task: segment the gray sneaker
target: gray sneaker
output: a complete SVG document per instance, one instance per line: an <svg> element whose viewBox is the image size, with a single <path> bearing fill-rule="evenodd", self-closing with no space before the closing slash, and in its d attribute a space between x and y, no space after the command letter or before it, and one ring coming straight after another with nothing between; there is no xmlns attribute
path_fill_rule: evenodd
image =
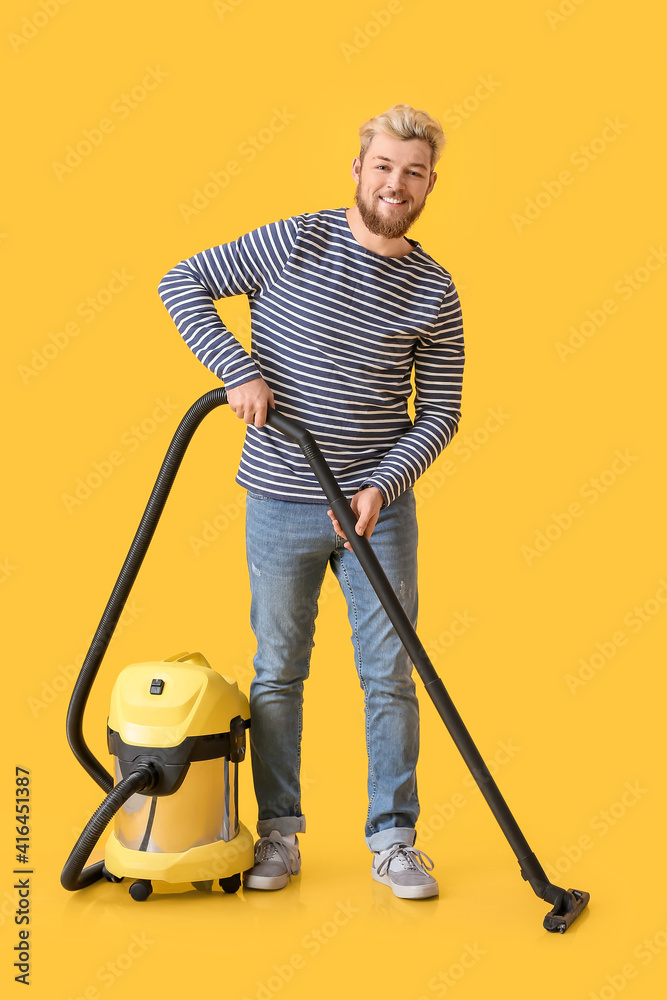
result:
<svg viewBox="0 0 667 1000"><path fill-rule="evenodd" d="M255 862L253 867L244 872L243 883L246 888L269 890L276 890L285 887L293 875L299 874L301 863L298 841L295 845L285 841L277 831L272 831L268 836L262 837L258 840L255 846Z"/></svg>
<svg viewBox="0 0 667 1000"><path fill-rule="evenodd" d="M395 844L389 849L374 853L372 868L372 879L391 887L395 896L406 899L421 899L438 895L439 890L437 880L428 873L435 867L433 861L424 853L404 844Z"/></svg>

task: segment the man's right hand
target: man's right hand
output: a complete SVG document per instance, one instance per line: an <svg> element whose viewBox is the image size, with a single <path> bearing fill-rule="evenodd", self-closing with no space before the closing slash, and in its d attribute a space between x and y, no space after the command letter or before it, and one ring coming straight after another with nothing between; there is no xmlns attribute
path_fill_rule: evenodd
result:
<svg viewBox="0 0 667 1000"><path fill-rule="evenodd" d="M242 420L259 428L265 424L268 406L275 408L273 392L263 378L259 377L238 386L227 390L227 400L231 410Z"/></svg>

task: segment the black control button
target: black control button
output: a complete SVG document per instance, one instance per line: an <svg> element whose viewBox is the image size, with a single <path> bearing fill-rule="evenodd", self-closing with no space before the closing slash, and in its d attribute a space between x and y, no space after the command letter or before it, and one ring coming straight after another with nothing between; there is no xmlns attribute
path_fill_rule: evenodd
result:
<svg viewBox="0 0 667 1000"><path fill-rule="evenodd" d="M151 682L150 690L150 694L154 695L158 695L162 694L164 687L164 680L159 678L154 678Z"/></svg>

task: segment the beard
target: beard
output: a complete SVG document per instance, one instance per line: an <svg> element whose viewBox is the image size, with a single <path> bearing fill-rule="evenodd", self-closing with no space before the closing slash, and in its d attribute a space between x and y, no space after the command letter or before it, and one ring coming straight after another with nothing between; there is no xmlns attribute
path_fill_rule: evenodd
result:
<svg viewBox="0 0 667 1000"><path fill-rule="evenodd" d="M375 203L365 199L360 189L360 185L356 185L355 202L363 222L368 230L375 235L388 239L403 238L424 210L426 198L420 205L414 207L411 212L393 221L383 218L376 209Z"/></svg>

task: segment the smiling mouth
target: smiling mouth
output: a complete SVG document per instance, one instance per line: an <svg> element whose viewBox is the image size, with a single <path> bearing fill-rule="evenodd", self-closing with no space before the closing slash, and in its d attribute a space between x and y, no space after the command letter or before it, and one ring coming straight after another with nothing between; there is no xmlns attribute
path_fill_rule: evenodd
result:
<svg viewBox="0 0 667 1000"><path fill-rule="evenodd" d="M406 201L401 199L393 198L386 196L379 196L382 201L388 204L393 205L401 205L406 203Z"/></svg>

